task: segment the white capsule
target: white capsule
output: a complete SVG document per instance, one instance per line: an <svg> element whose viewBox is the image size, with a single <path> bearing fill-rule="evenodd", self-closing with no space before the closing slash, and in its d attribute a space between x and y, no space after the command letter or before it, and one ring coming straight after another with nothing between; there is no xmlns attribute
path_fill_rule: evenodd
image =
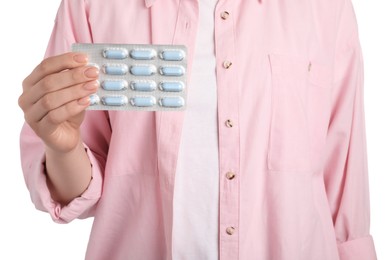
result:
<svg viewBox="0 0 390 260"><path fill-rule="evenodd" d="M179 108L184 106L185 102L183 98L178 96L179 97L165 97L160 99L159 102L160 106L166 107Z"/></svg>
<svg viewBox="0 0 390 260"><path fill-rule="evenodd" d="M165 81L167 82L162 82L159 84L159 88L161 91L172 92L179 92L183 91L184 87L184 83L180 81Z"/></svg>
<svg viewBox="0 0 390 260"><path fill-rule="evenodd" d="M98 95L97 94L93 94L89 96L90 104L90 106L97 105L100 101L100 99Z"/></svg>
<svg viewBox="0 0 390 260"><path fill-rule="evenodd" d="M152 91L156 90L157 86L155 81L147 80L141 81L142 80L138 81L133 81L130 83L131 89L135 90L136 91Z"/></svg>
<svg viewBox="0 0 390 260"><path fill-rule="evenodd" d="M133 106L140 107L151 107L155 105L156 104L156 100L155 97L151 96L143 97L137 96L139 97L135 97L131 98L130 102Z"/></svg>
<svg viewBox="0 0 390 260"><path fill-rule="evenodd" d="M104 80L101 85L104 90L111 91L118 91L126 89L128 86L128 82L125 80Z"/></svg>
<svg viewBox="0 0 390 260"><path fill-rule="evenodd" d="M123 106L127 104L128 102L128 98L126 96L122 95L118 96L106 96L102 97L102 101L104 105L111 106Z"/></svg>
<svg viewBox="0 0 390 260"><path fill-rule="evenodd" d="M160 74L166 76L183 76L185 72L185 68L182 66L162 66L164 67L160 67Z"/></svg>
<svg viewBox="0 0 390 260"><path fill-rule="evenodd" d="M180 61L184 59L185 58L185 54L183 50L165 50L161 52L160 57L162 59L168 61Z"/></svg>
<svg viewBox="0 0 390 260"><path fill-rule="evenodd" d="M125 59L130 56L129 55L128 50L124 48L107 48L103 50L103 57L109 59Z"/></svg>
<svg viewBox="0 0 390 260"><path fill-rule="evenodd" d="M105 64L103 67L103 71L105 74L112 75L123 75L127 74L128 70L128 66L125 64Z"/></svg>
<svg viewBox="0 0 390 260"><path fill-rule="evenodd" d="M155 74L157 69L156 68L154 65L133 65L135 66L131 66L130 70L131 74L135 75L136 76L150 76Z"/></svg>
<svg viewBox="0 0 390 260"><path fill-rule="evenodd" d="M135 49L130 52L131 59L132 58L138 60L150 60L154 59L157 55L156 51L153 49Z"/></svg>

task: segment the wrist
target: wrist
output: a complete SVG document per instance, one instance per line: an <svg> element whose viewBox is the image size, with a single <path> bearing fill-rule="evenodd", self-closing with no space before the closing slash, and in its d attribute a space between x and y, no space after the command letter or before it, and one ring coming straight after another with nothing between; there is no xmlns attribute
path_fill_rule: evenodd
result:
<svg viewBox="0 0 390 260"><path fill-rule="evenodd" d="M46 155L50 155L54 156L58 158L62 157L66 157L71 156L75 154L79 154L81 150L82 151L85 151L85 147L80 137L79 139L74 147L69 147L66 149L59 149L52 147L49 145L45 144L45 149Z"/></svg>

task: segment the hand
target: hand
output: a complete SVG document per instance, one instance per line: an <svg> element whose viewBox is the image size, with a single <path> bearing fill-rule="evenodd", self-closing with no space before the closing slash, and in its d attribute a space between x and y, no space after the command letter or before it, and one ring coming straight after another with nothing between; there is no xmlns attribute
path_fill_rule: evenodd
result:
<svg viewBox="0 0 390 260"><path fill-rule="evenodd" d="M62 55L51 57L42 61L23 82L23 92L19 99L19 105L24 113L25 120L40 138L42 139L46 146L56 152L65 153L70 151L75 148L80 142L80 133L79 128L83 120L85 111L89 104L89 96L97 91L98 86L97 79L99 71L94 67L86 66L87 62L86 55L79 53L67 53Z"/></svg>

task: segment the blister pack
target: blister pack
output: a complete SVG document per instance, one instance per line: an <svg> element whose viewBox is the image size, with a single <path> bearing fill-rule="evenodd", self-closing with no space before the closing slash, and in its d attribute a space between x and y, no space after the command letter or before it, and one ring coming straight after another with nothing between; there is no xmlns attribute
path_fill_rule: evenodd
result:
<svg viewBox="0 0 390 260"><path fill-rule="evenodd" d="M187 50L185 46L181 45L155 45L133 44L72 44L72 51L86 53L88 56L89 65L97 67L100 71L99 78L99 87L98 92L90 96L90 106L86 109L91 110L133 110L156 111L177 111L184 110L186 106Z"/></svg>

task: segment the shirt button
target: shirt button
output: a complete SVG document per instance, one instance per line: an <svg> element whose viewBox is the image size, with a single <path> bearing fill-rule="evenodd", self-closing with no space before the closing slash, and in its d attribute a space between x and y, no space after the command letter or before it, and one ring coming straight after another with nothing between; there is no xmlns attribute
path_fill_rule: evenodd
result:
<svg viewBox="0 0 390 260"><path fill-rule="evenodd" d="M225 11L221 13L221 17L223 20L227 20L228 19L230 14L228 13L230 12Z"/></svg>
<svg viewBox="0 0 390 260"><path fill-rule="evenodd" d="M229 235L233 235L235 231L235 228L233 227L229 227L226 229L226 233Z"/></svg>
<svg viewBox="0 0 390 260"><path fill-rule="evenodd" d="M233 123L232 120L229 119L225 121L225 123L226 127L231 128L233 127Z"/></svg>
<svg viewBox="0 0 390 260"><path fill-rule="evenodd" d="M234 179L235 177L235 173L233 172L227 172L226 174L226 178L230 180Z"/></svg>
<svg viewBox="0 0 390 260"><path fill-rule="evenodd" d="M223 66L225 69L229 69L232 65L232 62L230 61L224 61Z"/></svg>

